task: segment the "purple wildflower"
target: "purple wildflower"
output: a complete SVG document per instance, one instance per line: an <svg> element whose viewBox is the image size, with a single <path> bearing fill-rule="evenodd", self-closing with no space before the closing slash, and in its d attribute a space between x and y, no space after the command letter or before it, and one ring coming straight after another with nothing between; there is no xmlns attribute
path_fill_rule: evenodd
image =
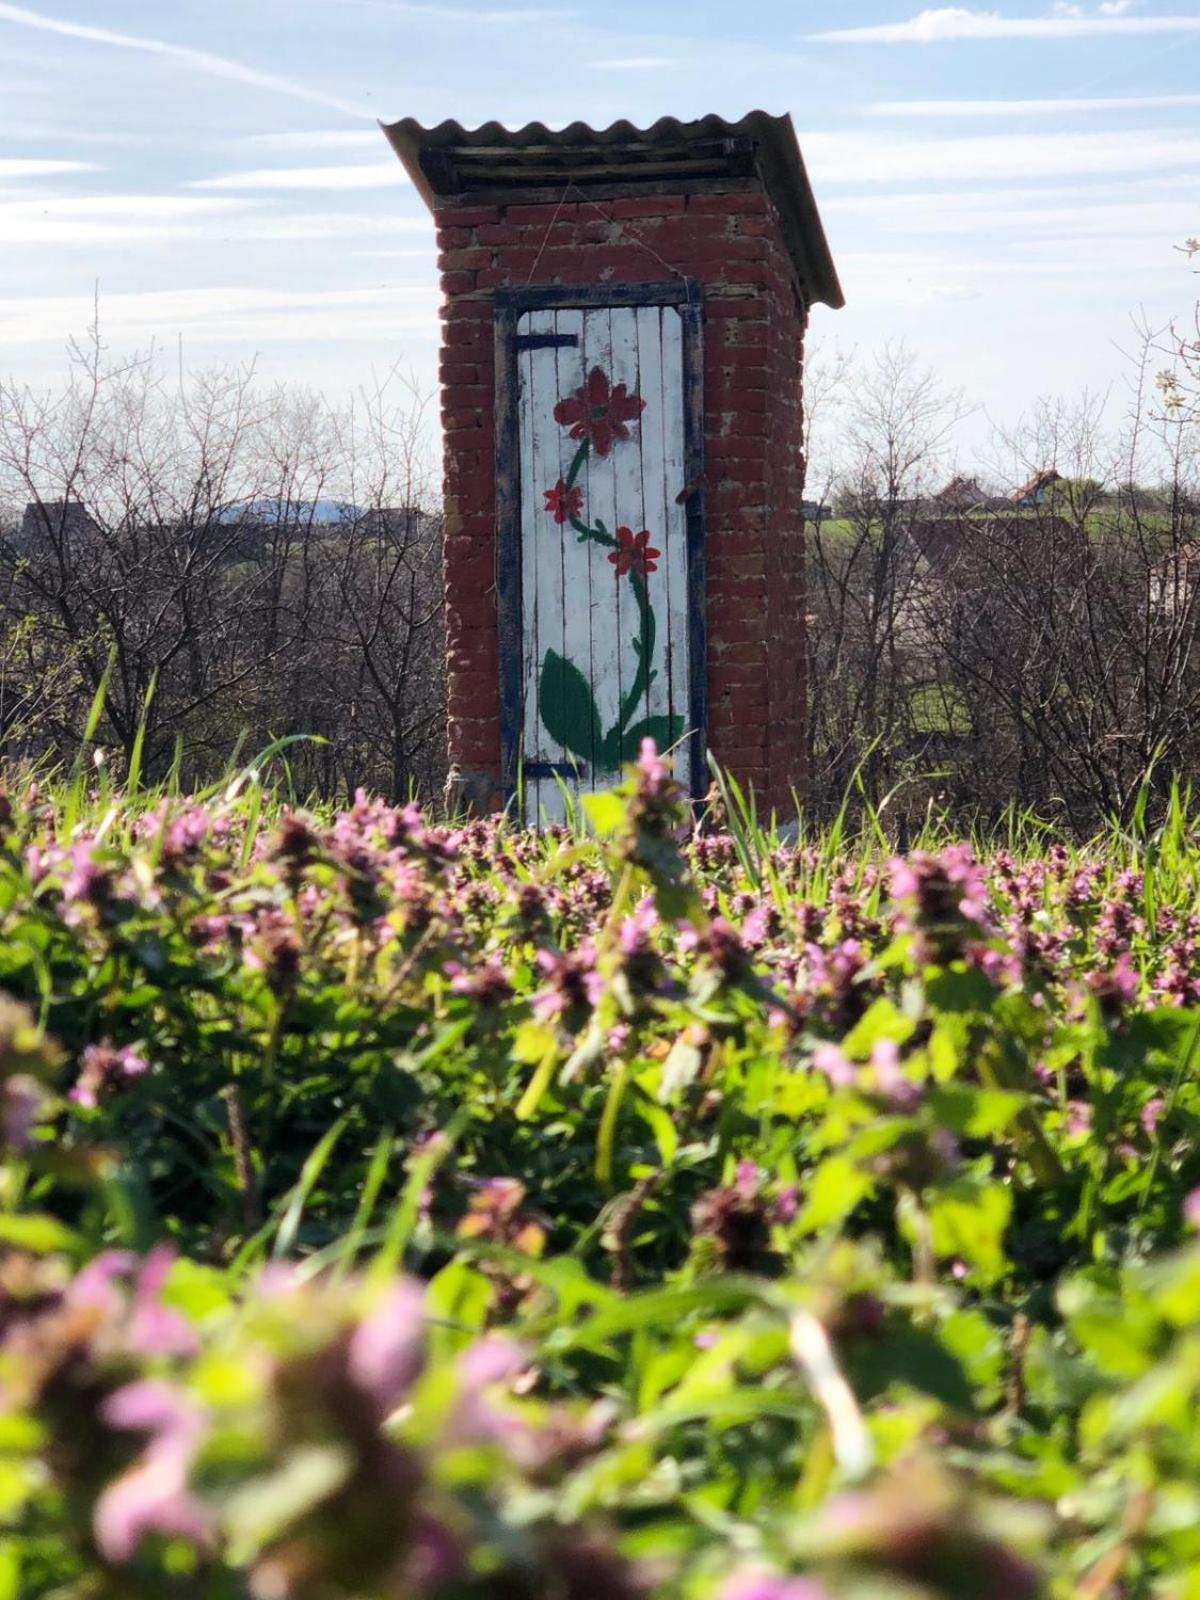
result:
<svg viewBox="0 0 1200 1600"><path fill-rule="evenodd" d="M1140 979L1128 953L1123 949L1107 971L1094 972L1088 975L1087 986L1095 998L1103 1015L1110 1021L1116 1020L1138 997Z"/></svg>
<svg viewBox="0 0 1200 1600"><path fill-rule="evenodd" d="M812 1061L815 1068L826 1076L832 1086L836 1088L850 1087L857 1081L858 1069L843 1053L837 1045L827 1042L823 1042L817 1045L813 1053Z"/></svg>
<svg viewBox="0 0 1200 1600"><path fill-rule="evenodd" d="M358 1325L351 1338L348 1354L349 1374L357 1386L369 1395L384 1416L392 1412L405 1398L422 1371L425 1360L425 1319L423 1290L413 1282L401 1282L392 1288L380 1305Z"/></svg>
<svg viewBox="0 0 1200 1600"><path fill-rule="evenodd" d="M499 957L491 955L470 968L456 961L446 963L444 970L450 981L451 990L456 994L487 1007L497 1007L512 997L513 991L505 969Z"/></svg>
<svg viewBox="0 0 1200 1600"><path fill-rule="evenodd" d="M829 1600L828 1591L818 1582L805 1578L792 1578L769 1574L750 1574L736 1577L729 1581L721 1592L721 1600Z"/></svg>
<svg viewBox="0 0 1200 1600"><path fill-rule="evenodd" d="M529 1367L528 1357L520 1345L506 1336L493 1334L480 1339L466 1350L457 1363L459 1394L446 1431L451 1442L468 1445L500 1444L517 1459L528 1455L534 1443L532 1431L526 1422L495 1404L491 1394L502 1387L509 1387Z"/></svg>
<svg viewBox="0 0 1200 1600"><path fill-rule="evenodd" d="M657 800L669 794L675 788L671 767L659 754L656 742L651 738L644 738L641 744L639 756L635 764L638 780L639 795L648 800Z"/></svg>
<svg viewBox="0 0 1200 1600"><path fill-rule="evenodd" d="M988 935L994 931L988 908L986 873L966 844L946 847L937 857L921 851L904 858L897 858L890 863L891 891L902 912L898 925L909 931L920 931L933 939L941 954L952 954L965 934Z"/></svg>
<svg viewBox="0 0 1200 1600"><path fill-rule="evenodd" d="M63 899L69 903L82 902L96 906L104 904L111 895L111 879L107 870L96 860L92 843L88 841L81 841L72 848L68 857L70 867L63 881L62 889Z"/></svg>
<svg viewBox="0 0 1200 1600"><path fill-rule="evenodd" d="M87 1046L83 1053L80 1075L69 1096L72 1101L87 1109L95 1109L114 1092L149 1071L149 1064L136 1046L128 1045L118 1049L109 1044Z"/></svg>
<svg viewBox="0 0 1200 1600"><path fill-rule="evenodd" d="M748 977L751 971L750 957L736 928L724 917L716 915L705 929L699 929L689 923L681 929L679 941L681 948L695 953L703 963L716 970L724 980L735 983Z"/></svg>
<svg viewBox="0 0 1200 1600"><path fill-rule="evenodd" d="M153 1434L139 1463L104 1490L95 1507L94 1530L97 1544L107 1560L121 1565L133 1560L146 1539L154 1534L184 1539L204 1548L212 1542L216 1531L214 1514L191 1494L187 1483L191 1464L204 1432L204 1417L187 1397L165 1382L144 1379L117 1391L105 1403L102 1414L111 1427Z"/></svg>
<svg viewBox="0 0 1200 1600"><path fill-rule="evenodd" d="M36 1079L26 1074L18 1074L6 1079L0 1091L0 1143L7 1152L25 1154L32 1148L32 1135L40 1119L45 1103L44 1093Z"/></svg>
<svg viewBox="0 0 1200 1600"><path fill-rule="evenodd" d="M604 991L604 980L595 967L595 952L590 940L583 940L574 952L561 952L542 949L537 952L537 964L548 981L545 987L533 996L531 1004L535 1014L544 1020L554 1021L573 1012L590 1011L599 1001Z"/></svg>
<svg viewBox="0 0 1200 1600"><path fill-rule="evenodd" d="M147 1255L135 1279L129 1329L129 1342L132 1349L142 1356L163 1356L192 1354L200 1347L196 1330L181 1312L163 1303L162 1294L175 1259L175 1252L168 1245L158 1245Z"/></svg>
<svg viewBox="0 0 1200 1600"><path fill-rule="evenodd" d="M877 1042L873 1049L870 1061L876 1091L895 1109L902 1111L912 1110L923 1098L921 1087L910 1079L902 1070L898 1047L894 1041L885 1039Z"/></svg>

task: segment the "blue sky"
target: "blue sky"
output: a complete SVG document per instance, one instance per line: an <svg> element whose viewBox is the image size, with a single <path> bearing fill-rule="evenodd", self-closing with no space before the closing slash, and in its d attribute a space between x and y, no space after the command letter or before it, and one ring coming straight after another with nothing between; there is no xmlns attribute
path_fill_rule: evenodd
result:
<svg viewBox="0 0 1200 1600"><path fill-rule="evenodd" d="M1187 309L1195 284L1175 246L1200 228L1200 0L993 0L992 4L924 7L901 0L640 0L637 5L473 0L52 0L0 7L0 367L40 385L61 372L65 339L86 327L97 282L107 343L120 352L157 343L197 365L257 358L263 374L346 393L400 362L431 388L439 327L431 223L373 121L395 117L566 121L788 110L794 117L849 300L845 311L814 313L815 344L865 352L898 337L995 420L1010 422L1037 396L1119 385L1134 312L1158 322Z"/></svg>

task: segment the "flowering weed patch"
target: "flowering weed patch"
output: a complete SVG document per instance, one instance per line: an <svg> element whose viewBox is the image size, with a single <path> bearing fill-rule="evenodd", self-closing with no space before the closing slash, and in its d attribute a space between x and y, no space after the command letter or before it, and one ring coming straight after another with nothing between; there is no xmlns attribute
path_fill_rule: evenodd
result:
<svg viewBox="0 0 1200 1600"><path fill-rule="evenodd" d="M499 819L443 827L364 796L340 815L311 816L268 801L255 785L206 802L102 800L90 813L35 788L7 805L0 842L0 1596L326 1600L678 1596L687 1600L1200 1595L1200 1089L1200 849L1182 803L1161 833L983 851L931 838L904 859L833 836L784 846L734 819L691 835L669 770L648 745L623 789L591 801L591 834L522 832Z"/></svg>

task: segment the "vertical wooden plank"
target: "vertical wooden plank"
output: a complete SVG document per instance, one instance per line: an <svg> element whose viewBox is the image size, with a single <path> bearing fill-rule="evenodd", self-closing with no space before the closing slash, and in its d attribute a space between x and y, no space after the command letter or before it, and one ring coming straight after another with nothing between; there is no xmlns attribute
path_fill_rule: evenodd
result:
<svg viewBox="0 0 1200 1600"><path fill-rule="evenodd" d="M526 822L536 823L539 817L540 779L534 775L539 751L536 723L539 662L541 658L540 629L540 599L537 581L537 567L540 533L536 508L538 481L538 446L535 418L536 355L531 349L517 353L520 392L522 477L521 517L523 621L522 691L523 695L522 748L525 769L522 774ZM521 316L517 332L522 335L540 330L548 314L535 311Z"/></svg>
<svg viewBox="0 0 1200 1600"><path fill-rule="evenodd" d="M502 780L506 793L511 793L515 784L521 737L523 634L521 564L522 528L522 480L520 446L520 409L516 356L513 341L519 317L514 309L497 309L494 324L496 456L496 553L498 645L499 650Z"/></svg>
<svg viewBox="0 0 1200 1600"><path fill-rule="evenodd" d="M574 353L544 348L531 352L535 373L531 406L532 456L530 512L535 532L530 560L532 580L537 594L538 626L537 648L528 670L531 692L526 724L536 763L560 766L569 759L569 753L551 737L542 718L540 695L541 674L548 649L562 655L564 646L563 597L564 546L571 532L555 522L546 505L545 491L553 488L563 473L561 431L552 414L559 395L559 354L570 358ZM559 779L548 774L539 780L537 822L561 821L566 813ZM552 335L558 331L555 311L538 311L529 333Z"/></svg>
<svg viewBox="0 0 1200 1600"><path fill-rule="evenodd" d="M627 731L665 708L669 690L664 673L665 663L662 604L662 554L664 550L664 526L662 514L662 453L664 418L661 389L661 360L655 328L647 322L644 307L631 312L637 348L638 392L645 403L639 424L638 497L635 516L628 524L635 531L648 533L648 547L659 551L655 572L647 575L646 589L655 619L656 637L652 660L653 679L627 722ZM633 636L640 629L633 589L623 580L629 600L627 638L622 644L629 653ZM631 669L637 659L629 654Z"/></svg>
<svg viewBox="0 0 1200 1600"><path fill-rule="evenodd" d="M575 338L576 345L558 347L553 353L553 392L544 411L549 476L545 487L568 477L579 444L552 415L559 400L571 396L583 384L586 370L584 357L585 317L581 310L563 309L554 313L553 330L561 338ZM555 571L554 605L560 640L554 648L587 678L590 674L590 658L587 649L580 650L579 598L580 576L587 554L579 545L578 536L569 521L558 527L558 558ZM547 813L560 822L566 815L563 782L578 807L591 765L590 746L582 779L579 775L580 754L560 750L557 760L568 764L568 774L554 783L553 806Z"/></svg>
<svg viewBox="0 0 1200 1600"><path fill-rule="evenodd" d="M646 395L640 364L637 308L615 308L611 313L612 341L612 385L624 384L629 395L649 401L637 421L629 424L630 439L618 442L613 451L613 520L610 532L625 526L635 535L648 527L643 489L645 432L654 397ZM633 688L638 661L633 646L639 631L639 610L630 575L619 576L610 561L607 575L613 599L614 643L617 671L617 706L607 727L614 723ZM644 697L631 720L645 715ZM609 779L616 776L620 766L619 759Z"/></svg>
<svg viewBox="0 0 1200 1600"><path fill-rule="evenodd" d="M615 569L607 559L608 551L591 541L577 547L581 557L579 603L586 611L586 644L599 729L602 735L614 725L619 714L620 686L618 602ZM589 454L586 476L585 521L593 528L602 523L609 534L614 534L617 520L615 469L621 451L630 447L618 443L603 457L594 446ZM612 382L613 362L613 312L607 307L587 310L584 315L584 373L599 371ZM587 787L604 788L611 780L611 774L600 771L601 749L596 749Z"/></svg>
<svg viewBox="0 0 1200 1600"><path fill-rule="evenodd" d="M686 658L686 579L689 575L684 512L677 499L683 487L683 408L680 394L683 384L683 342L675 306L659 306L650 311L659 345L659 376L662 398L662 444L659 482L662 492L662 524L667 531L661 553L666 597L664 624L664 660L661 665L667 676L667 715L685 734L688 729L688 662ZM691 773L686 746L677 746L674 765L681 782L688 782Z"/></svg>
<svg viewBox="0 0 1200 1600"><path fill-rule="evenodd" d="M691 793L699 800L707 789L707 653L705 556L703 358L703 302L695 299L680 309L683 340L682 359L684 408L684 455L686 484L693 490L685 504L688 557L687 575L692 764Z"/></svg>
<svg viewBox="0 0 1200 1600"><path fill-rule="evenodd" d="M689 483L685 443L685 417L683 327L677 307L666 307L659 312L663 352L664 400L666 411L663 476L665 496L665 514L671 526L667 575L667 605L671 676L671 710L686 738L676 749L676 769L682 783L690 789L693 777L690 736L693 729L691 697L691 670L688 637L689 625L687 511L680 499Z"/></svg>
<svg viewBox="0 0 1200 1600"><path fill-rule="evenodd" d="M658 331L658 308L649 305L634 311L637 342L638 391L646 403L642 416L638 465L642 479L642 518L637 526L649 532L651 548L662 551L658 561L659 573L651 573L648 589L659 623L659 638L653 660L659 676L633 720L638 722L658 708L660 698L665 711L670 703L670 681L667 672L666 636L662 630L661 588L666 558L667 523L664 514L664 487L662 483L662 437L662 349Z"/></svg>

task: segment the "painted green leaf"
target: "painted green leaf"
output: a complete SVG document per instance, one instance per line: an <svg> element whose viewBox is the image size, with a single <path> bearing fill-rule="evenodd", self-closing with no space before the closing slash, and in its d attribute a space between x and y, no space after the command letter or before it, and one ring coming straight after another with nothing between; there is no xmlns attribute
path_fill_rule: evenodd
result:
<svg viewBox="0 0 1200 1600"><path fill-rule="evenodd" d="M553 740L574 755L591 762L603 741L597 709L588 681L572 662L551 649L546 652L542 668L539 691L539 706L542 722Z"/></svg>
<svg viewBox="0 0 1200 1600"><path fill-rule="evenodd" d="M621 734L615 727L604 741L603 756L605 760L605 771L617 771L622 762L634 762L642 752L642 739L652 739L660 750L669 750L671 745L683 738L683 717L643 717L641 722L637 722Z"/></svg>

